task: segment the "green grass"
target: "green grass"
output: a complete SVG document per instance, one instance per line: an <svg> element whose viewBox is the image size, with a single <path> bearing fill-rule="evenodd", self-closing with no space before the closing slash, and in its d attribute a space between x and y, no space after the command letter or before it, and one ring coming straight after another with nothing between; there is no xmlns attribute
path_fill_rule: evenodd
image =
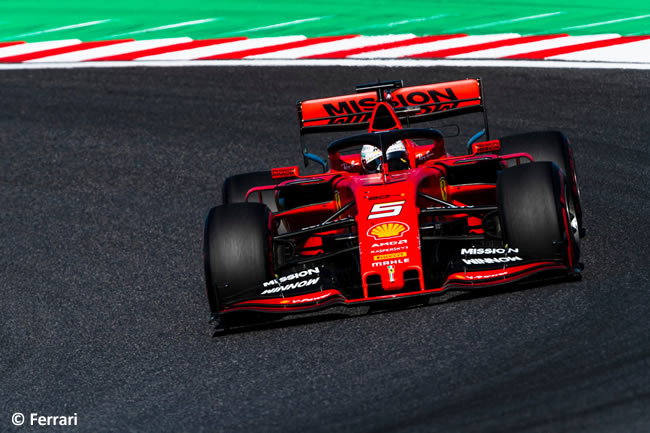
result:
<svg viewBox="0 0 650 433"><path fill-rule="evenodd" d="M347 0L309 1L297 7L295 1L284 0L269 2L254 0L207 2L200 1L158 0L91 2L76 0L5 0L0 3L0 40L15 40L36 41L71 38L86 40L97 40L121 38L151 39L155 38L187 36L197 39L231 36L261 37L303 34L309 36L348 34L377 35L381 34L412 33L423 35L454 33L482 34L511 32L523 34L566 33L577 35L604 33L619 33L625 35L650 34L650 16L632 20L628 18L650 15L650 3L638 1L598 2L582 0L567 2L540 0L521 4L496 1L426 1L418 0L407 2L362 0L351 5ZM136 31L206 19L213 19L203 23L132 34ZM109 20L99 24L53 31L48 30L101 20ZM614 20L626 20L590 27L577 27Z"/></svg>

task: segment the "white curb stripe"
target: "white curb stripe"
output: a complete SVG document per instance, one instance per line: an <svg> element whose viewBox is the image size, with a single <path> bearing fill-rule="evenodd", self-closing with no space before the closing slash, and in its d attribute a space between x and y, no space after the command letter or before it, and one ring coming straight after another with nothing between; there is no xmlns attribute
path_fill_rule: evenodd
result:
<svg viewBox="0 0 650 433"><path fill-rule="evenodd" d="M467 58L499 58L549 49L609 39L620 37L618 34L601 34L603 35L585 36L569 36L515 45L475 51L447 57L460 59Z"/></svg>
<svg viewBox="0 0 650 433"><path fill-rule="evenodd" d="M131 52L171 45L181 43L190 42L193 40L187 36L180 38L171 38L136 41L132 41L111 45L66 53L34 59L26 62L80 62L99 58L124 54Z"/></svg>
<svg viewBox="0 0 650 433"><path fill-rule="evenodd" d="M80 62L161 48L165 51L176 50L154 55L148 55L136 59L150 61L179 61L194 60L217 55L235 53L263 47L270 52L247 57L255 60L292 59L331 54L348 50L365 51L359 54L349 56L348 59L394 59L443 50L464 47L471 52L447 56L451 59L496 59L511 56L524 56L540 51L558 49L567 53L549 57L558 60L566 60L610 62L650 63L650 39L640 40L627 39L617 34L605 34L578 36L564 36L533 42L524 41L512 45L481 50L478 45L502 40L519 38L517 33L487 35L461 36L423 43L412 34L373 36L359 36L327 42L313 43L303 35L244 39L229 42L207 41L209 45L182 49L172 46L193 41L188 37L119 42L104 46L81 45L80 39L73 39L28 43L0 47L0 61L23 55L32 59L25 62L36 63ZM619 38L615 46L599 47L586 48L579 45ZM282 44L305 41L304 46L291 49L281 49ZM60 48L63 53L47 56L46 51ZM387 42L397 46L390 49L377 49Z"/></svg>
<svg viewBox="0 0 650 433"><path fill-rule="evenodd" d="M306 57L330 53L339 51L392 42L407 40L416 37L412 34L402 34L398 35L376 36L363 36L318 44L297 48L246 57L250 59L286 59Z"/></svg>
<svg viewBox="0 0 650 433"><path fill-rule="evenodd" d="M61 40L41 42L27 43L0 48L0 60L5 57L8 57L26 54L68 46L80 44L82 40L76 39L68 39L66 40Z"/></svg>
<svg viewBox="0 0 650 433"><path fill-rule="evenodd" d="M142 57L136 60L189 60L212 56L227 53L281 44L305 40L305 36L296 36L274 37L250 39L224 43L195 48L172 52Z"/></svg>
<svg viewBox="0 0 650 433"><path fill-rule="evenodd" d="M472 36L462 36L455 38L400 47L389 49L370 51L355 55L349 56L349 58L367 59L376 58L397 58L410 56L412 55L445 49L461 47L478 44L519 37L521 35L514 33L505 34Z"/></svg>
<svg viewBox="0 0 650 433"><path fill-rule="evenodd" d="M205 60L183 61L119 61L40 63L0 63L0 70L74 69L105 68L169 67L297 67L317 67L321 66L328 67L334 66L345 67L403 67L407 68L456 67L535 68L562 69L595 69L628 70L650 70L650 63L585 62L573 61L533 60L484 60L412 59L372 59L368 60L358 59L299 59L297 60Z"/></svg>
<svg viewBox="0 0 650 433"><path fill-rule="evenodd" d="M548 57L548 59L559 60L596 61L629 62L635 62L650 63L650 39L612 46L598 48Z"/></svg>

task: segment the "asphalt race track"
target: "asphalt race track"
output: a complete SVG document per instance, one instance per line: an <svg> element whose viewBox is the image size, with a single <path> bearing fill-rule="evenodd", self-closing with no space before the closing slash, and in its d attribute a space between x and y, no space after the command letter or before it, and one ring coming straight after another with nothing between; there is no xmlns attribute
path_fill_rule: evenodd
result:
<svg viewBox="0 0 650 433"><path fill-rule="evenodd" d="M468 68L221 68L207 68L1 71L0 80L0 431L158 432L650 432L650 294L647 218L650 214L650 72L620 71ZM409 85L477 76L483 77L493 136L538 129L558 128L567 132L574 146L588 235L583 244L584 277L581 282L552 284L520 290L495 290L472 296L455 294L432 300L428 306L367 314L366 308L338 309L213 339L210 329L201 266L201 229L207 209L219 203L223 178L234 173L301 163L294 101L351 91L357 83L402 78ZM11 417L14 412L78 416L78 427L13 427Z"/></svg>

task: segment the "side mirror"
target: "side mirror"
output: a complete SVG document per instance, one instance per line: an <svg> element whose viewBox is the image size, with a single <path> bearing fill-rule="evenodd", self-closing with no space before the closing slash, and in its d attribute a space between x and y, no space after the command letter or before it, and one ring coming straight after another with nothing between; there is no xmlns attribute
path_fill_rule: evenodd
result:
<svg viewBox="0 0 650 433"><path fill-rule="evenodd" d="M322 166L323 173L324 173L328 171L328 163L320 157L317 155L310 153L304 153L303 155L304 159L304 163L305 167L307 167L310 160L315 162Z"/></svg>

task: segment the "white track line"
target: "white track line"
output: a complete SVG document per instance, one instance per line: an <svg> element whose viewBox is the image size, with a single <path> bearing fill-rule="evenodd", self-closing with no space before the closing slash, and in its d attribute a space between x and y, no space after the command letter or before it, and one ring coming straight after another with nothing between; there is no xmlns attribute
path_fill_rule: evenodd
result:
<svg viewBox="0 0 650 433"><path fill-rule="evenodd" d="M210 18L204 19L191 21L172 24L130 32L122 33L109 36L109 38L121 36L139 34L164 30L181 27L203 24L206 23L221 20L221 18Z"/></svg>
<svg viewBox="0 0 650 433"><path fill-rule="evenodd" d="M372 29L385 28L391 28L397 26L414 23L426 21L430 21L448 17L456 14L440 14L427 17L417 18L395 22L386 23L369 25L351 28L346 28L346 32L353 34L363 33L364 30ZM334 31L336 32L323 33L322 36L333 36L340 35L340 31Z"/></svg>
<svg viewBox="0 0 650 433"><path fill-rule="evenodd" d="M545 18L567 13L562 11L558 11L554 12L536 15L523 17L512 19L493 22L470 26L452 29L450 32L459 32L463 31L483 28L509 24L517 22Z"/></svg>
<svg viewBox="0 0 650 433"><path fill-rule="evenodd" d="M30 36L60 31L85 27L96 25L104 23L111 21L111 19L107 19L103 20L100 20L82 23L71 25L50 29L39 31L21 34L11 37L14 38L21 38L26 36Z"/></svg>
<svg viewBox="0 0 650 433"><path fill-rule="evenodd" d="M76 39L69 39L65 40L61 40L29 43L21 44L0 48L0 59L2 58L14 56L52 49L59 48L67 46L80 44L82 40Z"/></svg>
<svg viewBox="0 0 650 433"><path fill-rule="evenodd" d="M588 50L565 54L549 57L549 59L560 60L595 61L632 62L639 62L650 63L650 39L612 46L597 48Z"/></svg>
<svg viewBox="0 0 650 433"><path fill-rule="evenodd" d="M322 43L296 48L284 50L246 57L249 59L293 59L310 56L369 46L399 41L410 39L416 37L412 34L401 34L399 35L373 36L363 36L335 41Z"/></svg>
<svg viewBox="0 0 650 433"><path fill-rule="evenodd" d="M514 33L508 34L485 35L475 36L462 36L455 38L436 41L381 50L370 51L355 55L349 56L349 58L360 59L385 58L397 58L433 51L445 49L462 47L472 45L519 37L521 35Z"/></svg>
<svg viewBox="0 0 650 433"><path fill-rule="evenodd" d="M76 51L35 59L28 61L33 63L56 62L79 62L104 57L118 55L143 50L193 41L188 37L182 37L180 38L170 38L147 40L125 42L101 47L97 47L84 50Z"/></svg>
<svg viewBox="0 0 650 433"><path fill-rule="evenodd" d="M621 36L617 34L600 34L602 35L576 36L569 36L533 42L526 43L510 46L506 46L450 56L447 58L455 59L472 58L476 59L487 58L499 58L514 55L573 45L596 41L617 38Z"/></svg>
<svg viewBox="0 0 650 433"><path fill-rule="evenodd" d="M178 51L142 57L137 60L154 60L158 61L173 60L189 60L233 52L257 48L305 40L305 36L300 35L298 36L291 36L260 38L250 39L218 44Z"/></svg>
<svg viewBox="0 0 650 433"><path fill-rule="evenodd" d="M401 21L375 25L369 27L392 27L401 25L410 24L426 21L434 20L450 16L450 14L440 14L432 16L410 19Z"/></svg>
<svg viewBox="0 0 650 433"><path fill-rule="evenodd" d="M329 67L333 66L344 67L403 67L407 68L456 67L532 68L567 69L609 69L632 70L650 70L650 63L583 62L573 61L535 60L496 60L400 59L383 60L379 59L370 60L340 59L300 59L298 60L245 60L169 61L116 61L27 64L29 63L0 63L0 70L66 69L109 68L166 67L295 67Z"/></svg>
<svg viewBox="0 0 650 433"><path fill-rule="evenodd" d="M332 17L330 16L322 16L320 17L314 17L286 22L274 24L266 26L253 28L239 31L231 32L227 34L236 34L252 32L271 29L284 27L291 26L308 22L316 21Z"/></svg>
<svg viewBox="0 0 650 433"><path fill-rule="evenodd" d="M621 22L633 20L645 19L650 17L650 15L641 15L643 16L638 16L619 19L601 22L587 24L563 28L562 30L568 30L575 29L588 28L616 23Z"/></svg>

